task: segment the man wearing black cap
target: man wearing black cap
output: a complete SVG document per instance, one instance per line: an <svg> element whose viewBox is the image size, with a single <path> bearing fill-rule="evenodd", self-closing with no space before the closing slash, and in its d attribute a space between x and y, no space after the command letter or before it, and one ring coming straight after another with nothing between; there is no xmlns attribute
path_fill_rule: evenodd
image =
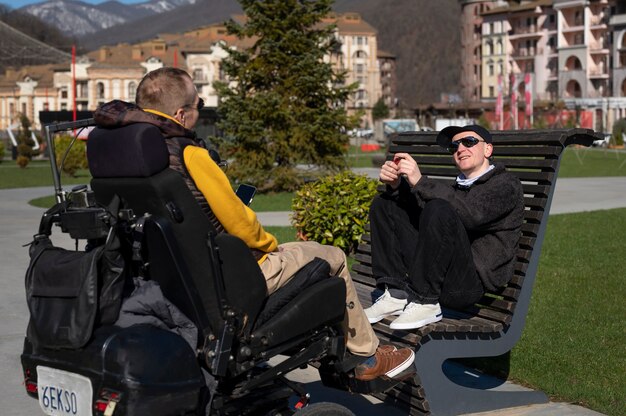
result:
<svg viewBox="0 0 626 416"><path fill-rule="evenodd" d="M374 199L370 211L372 246L372 269L378 285L384 292L371 307L364 310L371 324L391 315L399 315L389 326L393 329L414 329L442 319L441 305L454 308L462 308L478 301L486 290L494 290L505 285L513 274L514 261L523 218L524 204L522 187L517 177L506 171L503 165L491 162L493 147L491 134L480 125L451 126L442 130L437 137L437 143L450 151L460 172L454 184L450 185L422 176L418 165L409 154L399 153L381 167L379 180L387 185L387 191Z"/></svg>

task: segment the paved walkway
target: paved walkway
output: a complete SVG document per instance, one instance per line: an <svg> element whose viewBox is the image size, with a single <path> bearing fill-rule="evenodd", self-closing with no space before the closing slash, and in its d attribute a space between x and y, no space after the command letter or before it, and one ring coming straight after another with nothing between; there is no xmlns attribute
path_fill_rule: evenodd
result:
<svg viewBox="0 0 626 416"><path fill-rule="evenodd" d="M22 383L19 357L28 320L28 311L25 300L24 287L24 276L28 263L27 249L21 246L30 242L37 228L43 210L26 204L30 199L53 194L53 187L0 190L0 257L2 261L2 282L0 288L0 375L4 382L0 384L0 402L2 406L2 416L29 416L42 414L36 401L26 396ZM626 178L587 178L583 179L559 179L551 213L561 213L626 207ZM400 415L399 410L366 396L354 395L323 387L315 370L307 369L294 371L293 378L306 383L314 401L331 401L340 403L348 407L357 415ZM531 406L487 413L489 415L532 416L555 415L559 416L572 415L589 416L598 414L582 407L561 403L550 403L545 405ZM260 213L259 218L264 225L289 225L288 213ZM71 241L58 232L53 235L56 244L71 248ZM515 389L521 387L506 383L502 388ZM376 176L375 170L366 170L367 174Z"/></svg>

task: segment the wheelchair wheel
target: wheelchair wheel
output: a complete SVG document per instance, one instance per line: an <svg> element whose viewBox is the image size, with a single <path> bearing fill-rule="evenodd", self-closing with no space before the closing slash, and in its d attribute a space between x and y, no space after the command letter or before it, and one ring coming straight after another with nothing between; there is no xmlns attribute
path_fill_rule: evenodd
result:
<svg viewBox="0 0 626 416"><path fill-rule="evenodd" d="M319 403L315 403L295 412L293 416L355 416L354 413L345 407L335 403L325 402L321 402Z"/></svg>

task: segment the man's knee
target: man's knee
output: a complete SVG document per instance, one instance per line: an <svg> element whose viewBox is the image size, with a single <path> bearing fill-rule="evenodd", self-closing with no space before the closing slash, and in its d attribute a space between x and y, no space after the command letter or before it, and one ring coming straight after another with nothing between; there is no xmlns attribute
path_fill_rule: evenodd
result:
<svg viewBox="0 0 626 416"><path fill-rule="evenodd" d="M377 194L373 199L370 206L370 213L369 211L370 222L379 222L389 218L394 218L398 215L393 213L399 210L398 201L383 194Z"/></svg>
<svg viewBox="0 0 626 416"><path fill-rule="evenodd" d="M376 195L373 199L370 206L370 218L374 217L378 215L383 212L384 212L385 208L384 208L388 201L382 198L381 195Z"/></svg>

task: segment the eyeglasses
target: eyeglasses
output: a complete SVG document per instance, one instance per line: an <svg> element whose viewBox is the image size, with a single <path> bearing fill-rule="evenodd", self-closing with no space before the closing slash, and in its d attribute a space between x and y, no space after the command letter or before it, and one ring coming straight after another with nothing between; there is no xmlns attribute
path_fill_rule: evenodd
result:
<svg viewBox="0 0 626 416"><path fill-rule="evenodd" d="M485 141L472 136L468 136L455 141L452 141L448 146L448 151L452 154L454 154L458 149L460 144L463 144L464 147L469 148L470 148L476 145L480 142L484 142Z"/></svg>
<svg viewBox="0 0 626 416"><path fill-rule="evenodd" d="M198 110L196 111L200 111L203 107L204 109L204 101L202 98L198 97L198 102L195 107ZM194 105L192 104L189 104L184 106L185 107L192 107L193 109Z"/></svg>

